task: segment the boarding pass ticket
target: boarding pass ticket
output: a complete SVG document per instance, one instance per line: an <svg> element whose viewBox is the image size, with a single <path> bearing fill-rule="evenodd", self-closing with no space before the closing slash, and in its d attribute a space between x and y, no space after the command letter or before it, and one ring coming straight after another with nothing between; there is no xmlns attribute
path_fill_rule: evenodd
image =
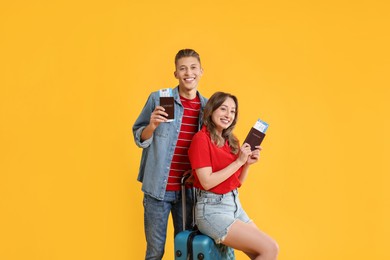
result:
<svg viewBox="0 0 390 260"><path fill-rule="evenodd" d="M254 126L255 129L263 133L265 133L268 128L269 124L268 126L268 123L265 122L259 119L258 119Z"/></svg>
<svg viewBox="0 0 390 260"><path fill-rule="evenodd" d="M160 97L172 97L172 89L170 88L166 88L164 89L160 89L159 92Z"/></svg>

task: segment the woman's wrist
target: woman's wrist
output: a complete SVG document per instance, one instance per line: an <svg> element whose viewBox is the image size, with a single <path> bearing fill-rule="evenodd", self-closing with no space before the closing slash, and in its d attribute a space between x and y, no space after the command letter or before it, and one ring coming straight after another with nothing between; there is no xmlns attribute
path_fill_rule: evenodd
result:
<svg viewBox="0 0 390 260"><path fill-rule="evenodd" d="M247 161L241 162L243 161L239 159L241 158L238 158L233 162L238 163L236 164L240 167L243 166L246 162Z"/></svg>

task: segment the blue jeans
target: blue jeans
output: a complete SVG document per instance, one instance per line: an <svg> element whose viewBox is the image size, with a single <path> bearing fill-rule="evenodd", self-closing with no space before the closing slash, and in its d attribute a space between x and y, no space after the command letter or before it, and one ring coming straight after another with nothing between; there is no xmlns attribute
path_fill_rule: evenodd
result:
<svg viewBox="0 0 390 260"><path fill-rule="evenodd" d="M174 236L183 230L182 215L182 196L181 191L167 191L163 200L156 199L144 193L143 206L144 204L144 224L145 234L147 245L145 260L161 260L164 254L164 252L169 214L172 213L172 217L174 229ZM186 229L190 229L192 222L192 213L193 197L191 189L186 189Z"/></svg>

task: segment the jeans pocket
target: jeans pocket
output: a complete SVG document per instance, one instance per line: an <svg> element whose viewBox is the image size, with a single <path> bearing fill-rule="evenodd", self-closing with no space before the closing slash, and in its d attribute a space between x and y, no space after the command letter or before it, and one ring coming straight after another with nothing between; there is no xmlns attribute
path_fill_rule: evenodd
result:
<svg viewBox="0 0 390 260"><path fill-rule="evenodd" d="M146 207L147 203L147 197L148 196L144 195L143 200L143 206Z"/></svg>

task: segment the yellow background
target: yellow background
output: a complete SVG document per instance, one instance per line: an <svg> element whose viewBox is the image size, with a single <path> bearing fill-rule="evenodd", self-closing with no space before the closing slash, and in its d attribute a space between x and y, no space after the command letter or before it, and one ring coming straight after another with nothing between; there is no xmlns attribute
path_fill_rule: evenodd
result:
<svg viewBox="0 0 390 260"><path fill-rule="evenodd" d="M127 1L123 0L97 1L1 1L0 13L0 260L108 260L143 259L144 251L142 192L136 179L141 151L133 142L131 128L149 93L163 87L174 87L177 82L173 76L175 53L182 48L195 48L200 54L205 72L198 89L207 97L219 89L238 95L241 112L236 134L241 140L259 117L271 124L264 142L261 162L254 166L246 183L240 191L243 205L258 225L279 242L281 260L301 260L390 259L388 244L390 235L389 98L390 45L389 34L389 2L377 0L363 1L220 1ZM172 225L170 225L165 259L173 259ZM237 259L247 259L242 254L237 253Z"/></svg>

